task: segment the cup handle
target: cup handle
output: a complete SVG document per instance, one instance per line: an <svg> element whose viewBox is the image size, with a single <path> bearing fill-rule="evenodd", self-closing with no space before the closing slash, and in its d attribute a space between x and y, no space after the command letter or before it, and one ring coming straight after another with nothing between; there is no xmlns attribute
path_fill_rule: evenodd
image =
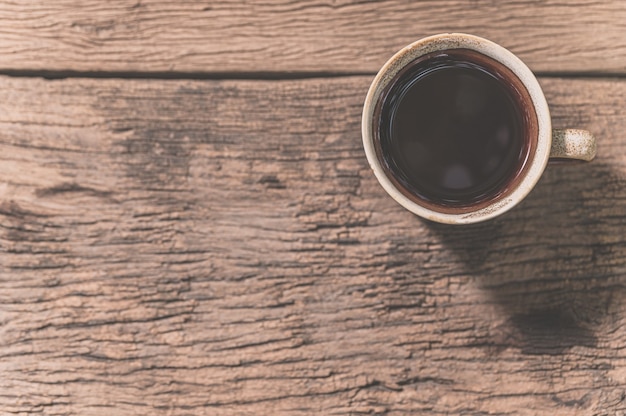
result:
<svg viewBox="0 0 626 416"><path fill-rule="evenodd" d="M550 154L550 159L562 160L567 159L586 161L591 161L596 155L597 146L596 141L592 134L588 131L575 129L565 129L561 130L552 130L552 142Z"/></svg>

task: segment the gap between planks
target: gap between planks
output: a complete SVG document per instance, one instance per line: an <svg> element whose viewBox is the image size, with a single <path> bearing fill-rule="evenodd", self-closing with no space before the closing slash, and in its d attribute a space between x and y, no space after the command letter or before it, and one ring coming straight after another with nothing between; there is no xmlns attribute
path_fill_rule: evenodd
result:
<svg viewBox="0 0 626 416"><path fill-rule="evenodd" d="M263 81L274 80L278 81L283 80L313 79L326 78L337 78L357 76L375 76L376 72L332 72L320 71L286 72L176 72L158 71L154 72L146 71L78 71L66 70L62 71L54 70L22 70L0 69L0 76L4 76L20 78L41 78L53 80L77 78L112 79L144 79L167 80L256 80ZM537 78L614 79L626 79L626 73L584 72L562 72L540 71L534 73Z"/></svg>

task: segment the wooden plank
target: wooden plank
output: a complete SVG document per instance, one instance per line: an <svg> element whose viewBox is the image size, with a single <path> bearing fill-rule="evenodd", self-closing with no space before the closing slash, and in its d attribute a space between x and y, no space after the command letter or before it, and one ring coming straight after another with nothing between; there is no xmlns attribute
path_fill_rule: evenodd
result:
<svg viewBox="0 0 626 416"><path fill-rule="evenodd" d="M626 68L626 5L622 0L565 2L557 0L527 2L480 0L426 0L415 2L396 0L372 1L351 0L331 1L310 0L300 1L271 0L262 2L143 0L120 0L103 2L95 0L67 0L53 1L33 0L26 2L0 1L0 42L1 70L18 70L248 72L287 71L374 72L398 49L424 36L442 32L457 31L472 33L489 38L513 50L536 71L562 71L625 72Z"/></svg>
<svg viewBox="0 0 626 416"><path fill-rule="evenodd" d="M359 129L362 101L370 76L290 81L175 81L70 79L58 81L0 77L0 408L9 413L116 415L259 414L518 414L523 415L618 414L625 411L626 237L626 121L621 111L626 103L626 81L543 79L556 126L589 128L600 142L598 159L589 164L550 167L538 186L520 206L496 221L459 228L427 224L401 208L385 194L368 169L361 146Z"/></svg>

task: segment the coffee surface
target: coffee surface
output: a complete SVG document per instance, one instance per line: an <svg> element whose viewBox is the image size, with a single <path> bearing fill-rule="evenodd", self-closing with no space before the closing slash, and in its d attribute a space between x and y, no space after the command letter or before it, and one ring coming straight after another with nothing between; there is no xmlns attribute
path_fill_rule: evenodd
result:
<svg viewBox="0 0 626 416"><path fill-rule="evenodd" d="M514 89L496 70L484 62L477 61L470 50L454 50L438 53L407 67L395 80L385 96L380 115L379 129L381 150L388 170L409 191L432 203L450 206L466 206L496 197L519 172L527 156L526 132L523 112Z"/></svg>

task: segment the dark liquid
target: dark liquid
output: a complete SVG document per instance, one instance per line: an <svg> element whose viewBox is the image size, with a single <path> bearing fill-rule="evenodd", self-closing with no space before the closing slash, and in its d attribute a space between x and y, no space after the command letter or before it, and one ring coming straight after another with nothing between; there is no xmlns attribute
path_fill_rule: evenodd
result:
<svg viewBox="0 0 626 416"><path fill-rule="evenodd" d="M491 59L472 51L460 49L434 53L412 64L396 77L383 99L378 128L380 148L386 167L400 184L411 193L435 205L454 207L469 206L497 198L518 175L524 165L529 153L528 128L520 93L491 64Z"/></svg>

